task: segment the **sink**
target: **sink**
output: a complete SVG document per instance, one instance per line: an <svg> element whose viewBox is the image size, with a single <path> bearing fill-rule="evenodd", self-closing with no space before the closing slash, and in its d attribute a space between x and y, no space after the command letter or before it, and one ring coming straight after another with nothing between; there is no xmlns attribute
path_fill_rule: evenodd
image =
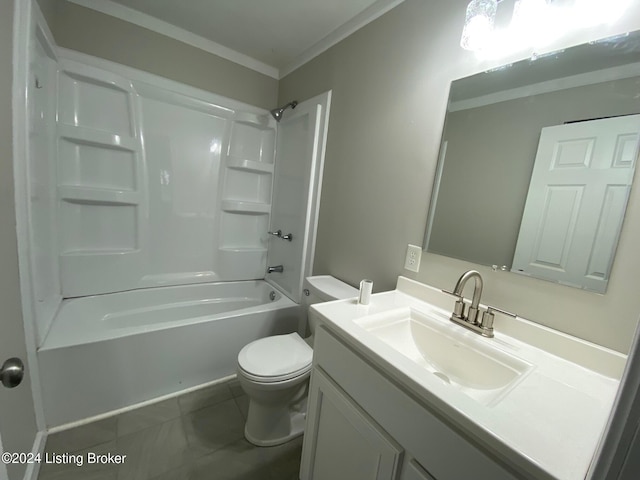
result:
<svg viewBox="0 0 640 480"><path fill-rule="evenodd" d="M447 316L437 311L422 312L412 308L401 308L382 313L355 319L354 323L445 383L484 405L491 406L496 404L533 368L531 364L492 345L492 341L465 330L449 321Z"/></svg>

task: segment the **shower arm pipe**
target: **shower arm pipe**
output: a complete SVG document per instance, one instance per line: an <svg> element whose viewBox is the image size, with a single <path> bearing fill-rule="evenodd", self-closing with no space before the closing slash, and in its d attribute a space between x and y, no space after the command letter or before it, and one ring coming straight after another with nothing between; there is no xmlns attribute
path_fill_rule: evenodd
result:
<svg viewBox="0 0 640 480"><path fill-rule="evenodd" d="M294 108L298 105L298 101L294 100L290 102L281 107L270 110L270 112L274 119L279 123L282 118L285 110L290 107L292 109L296 109Z"/></svg>

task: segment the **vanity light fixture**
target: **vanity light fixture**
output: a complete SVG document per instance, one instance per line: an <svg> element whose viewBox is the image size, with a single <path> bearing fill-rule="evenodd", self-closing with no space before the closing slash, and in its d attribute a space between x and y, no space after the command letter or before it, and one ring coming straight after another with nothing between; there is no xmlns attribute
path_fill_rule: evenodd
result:
<svg viewBox="0 0 640 480"><path fill-rule="evenodd" d="M460 44L464 49L472 51L477 51L487 44L493 32L493 27L497 11L498 0L472 0L468 5L466 11L466 17Z"/></svg>
<svg viewBox="0 0 640 480"><path fill-rule="evenodd" d="M514 7L511 23L509 29L512 33L511 38L515 43L525 46L544 42L545 33L549 34L549 31L545 32L545 29L552 27L544 22L550 18L549 11L550 0L516 0Z"/></svg>
<svg viewBox="0 0 640 480"><path fill-rule="evenodd" d="M632 2L628 0L572 0L569 6L565 6L566 1L558 2L551 0L518 0L507 2L513 5L513 15L509 26L494 32L494 27L498 6L504 0L471 0L466 9L466 16L460 44L464 49L476 52L482 58L495 58L528 48L542 48L566 32L571 30L603 24L611 24L620 18Z"/></svg>
<svg viewBox="0 0 640 480"><path fill-rule="evenodd" d="M549 0L516 0L511 23L512 28L531 28L531 26L540 27L542 22L548 14Z"/></svg>

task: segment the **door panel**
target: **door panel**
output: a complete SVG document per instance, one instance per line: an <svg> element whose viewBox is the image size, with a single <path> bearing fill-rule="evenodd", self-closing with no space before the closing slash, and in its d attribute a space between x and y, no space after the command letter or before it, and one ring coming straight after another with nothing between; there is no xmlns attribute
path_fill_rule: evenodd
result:
<svg viewBox="0 0 640 480"><path fill-rule="evenodd" d="M600 292L605 291L623 219L637 158L640 133L640 114L543 128L541 135L513 262L512 271Z"/></svg>

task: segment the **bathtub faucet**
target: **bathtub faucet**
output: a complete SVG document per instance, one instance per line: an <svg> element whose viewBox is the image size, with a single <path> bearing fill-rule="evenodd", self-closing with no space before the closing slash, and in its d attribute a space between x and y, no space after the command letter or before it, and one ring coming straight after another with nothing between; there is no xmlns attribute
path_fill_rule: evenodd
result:
<svg viewBox="0 0 640 480"><path fill-rule="evenodd" d="M267 269L267 274L276 272L281 273L283 272L283 265L278 265L276 266L268 266Z"/></svg>

